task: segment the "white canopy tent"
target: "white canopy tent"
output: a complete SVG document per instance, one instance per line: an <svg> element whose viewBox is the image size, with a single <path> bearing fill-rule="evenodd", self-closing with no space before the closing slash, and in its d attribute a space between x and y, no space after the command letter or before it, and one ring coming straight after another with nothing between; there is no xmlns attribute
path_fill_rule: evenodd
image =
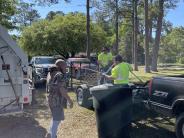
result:
<svg viewBox="0 0 184 138"><path fill-rule="evenodd" d="M24 52L16 43L11 37L8 33L8 32L1 24L0 26L0 49L2 49L11 48L19 58L21 60L21 64L25 66L29 65L28 64L28 60L27 56Z"/></svg>
<svg viewBox="0 0 184 138"><path fill-rule="evenodd" d="M0 25L0 114L2 114L5 112L10 112L19 111L23 109L23 104L26 103L31 103L32 99L32 93L29 88L29 85L27 76L28 64L28 60L27 56L24 52L16 43L11 37L8 33L8 32L4 27Z"/></svg>

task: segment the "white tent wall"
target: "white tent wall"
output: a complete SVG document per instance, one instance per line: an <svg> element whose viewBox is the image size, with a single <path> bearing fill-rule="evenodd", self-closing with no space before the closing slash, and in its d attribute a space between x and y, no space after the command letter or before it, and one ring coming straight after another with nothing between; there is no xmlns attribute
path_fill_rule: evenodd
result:
<svg viewBox="0 0 184 138"><path fill-rule="evenodd" d="M8 104L16 98L16 94L19 98L19 104L22 106L18 106L22 109L23 107L23 103L28 103L29 105L32 101L32 92L30 88L29 90L29 85L27 76L28 60L27 56L23 51L10 36L5 28L0 25L0 109L3 107ZM16 105L18 105L15 100L14 103L2 110L12 111L11 110L11 109L15 110ZM12 79L12 83L11 85L11 81ZM1 114L1 110L0 110L0 114ZM3 68L5 67L6 69Z"/></svg>

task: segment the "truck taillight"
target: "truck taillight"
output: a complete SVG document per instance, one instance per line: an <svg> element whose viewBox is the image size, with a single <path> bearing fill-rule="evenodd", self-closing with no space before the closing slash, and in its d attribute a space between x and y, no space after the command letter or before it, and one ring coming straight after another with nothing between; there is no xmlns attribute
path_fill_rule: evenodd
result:
<svg viewBox="0 0 184 138"><path fill-rule="evenodd" d="M151 95L152 85L153 80L151 79L148 85L149 91L149 95Z"/></svg>

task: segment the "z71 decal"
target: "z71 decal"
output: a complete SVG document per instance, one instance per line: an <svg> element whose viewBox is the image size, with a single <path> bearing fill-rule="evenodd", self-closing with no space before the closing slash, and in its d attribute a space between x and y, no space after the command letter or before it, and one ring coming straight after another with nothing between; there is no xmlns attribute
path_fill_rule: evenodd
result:
<svg viewBox="0 0 184 138"><path fill-rule="evenodd" d="M166 92L155 90L153 94L152 95L160 97L167 98L168 94L167 92Z"/></svg>

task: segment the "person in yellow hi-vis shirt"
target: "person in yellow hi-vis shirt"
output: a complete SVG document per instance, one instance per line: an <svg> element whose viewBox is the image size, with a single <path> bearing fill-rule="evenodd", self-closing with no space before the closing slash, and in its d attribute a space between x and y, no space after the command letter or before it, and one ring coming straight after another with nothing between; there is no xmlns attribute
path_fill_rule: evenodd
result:
<svg viewBox="0 0 184 138"><path fill-rule="evenodd" d="M107 47L109 61L109 64L112 64L113 56L111 50L108 48Z"/></svg>
<svg viewBox="0 0 184 138"><path fill-rule="evenodd" d="M108 48L107 47L103 47L102 50L102 52L98 55L98 59L99 69L102 73L105 73L110 67L112 63L112 54L110 53ZM105 81L103 75L100 80L100 84L103 84L104 82Z"/></svg>
<svg viewBox="0 0 184 138"><path fill-rule="evenodd" d="M99 68L105 72L108 68L110 64L112 61L112 55L113 54L109 55L109 52L107 47L103 47L102 50L102 51L98 56L98 60Z"/></svg>
<svg viewBox="0 0 184 138"><path fill-rule="evenodd" d="M117 55L114 60L114 66L115 64L114 68L112 68L111 74L110 76L106 75L103 75L107 78L114 81L114 84L119 84L128 85L129 81L129 72L131 72L133 70L131 66L127 63L122 61L124 60L123 59L122 56L118 55Z"/></svg>

